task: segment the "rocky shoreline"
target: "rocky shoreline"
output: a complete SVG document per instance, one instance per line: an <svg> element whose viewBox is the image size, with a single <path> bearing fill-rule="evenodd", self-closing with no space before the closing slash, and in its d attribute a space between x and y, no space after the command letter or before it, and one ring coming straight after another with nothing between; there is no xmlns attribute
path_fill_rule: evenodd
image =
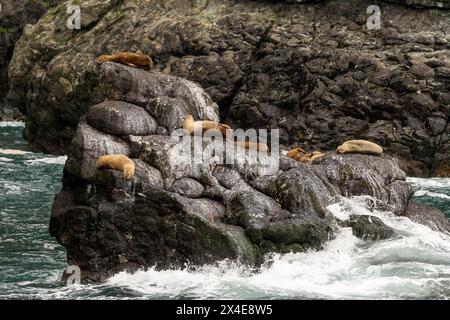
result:
<svg viewBox="0 0 450 320"><path fill-rule="evenodd" d="M408 6L376 1L382 11L382 29L366 30L367 8L373 1L358 0L346 1L319 1L296 3L261 1L166 1L162 3L151 1L130 2L86 0L82 2L82 30L68 30L65 26L67 1L49 11L36 25L26 27L23 36L17 43L9 69L9 101L27 116L26 138L34 148L53 153L65 153L80 118L95 101L92 96L95 85L94 62L98 55L121 50L146 52L155 59L156 70L195 81L203 87L219 105L221 119L235 127L280 129L283 144L287 147L300 145L308 150L333 149L345 140L355 138L369 139L381 145L390 154L400 159L402 169L412 176L450 176L449 78L450 71L449 42L449 1L394 1Z"/></svg>
<svg viewBox="0 0 450 320"><path fill-rule="evenodd" d="M3 79L0 94L0 121L24 116L26 120L24 134L32 149L69 156L64 169L63 187L54 200L49 232L67 251L68 262L81 268L84 280L101 281L121 270L133 270L155 266L159 269L212 263L229 258L257 267L267 253L319 250L335 235L338 228L351 227L354 235L366 241L376 241L396 236L395 231L378 218L367 215L353 215L342 221L331 214L327 207L347 197L364 196L369 208L387 210L444 232L450 232L450 224L440 212L411 202L412 189L405 180L407 175L450 177L450 1L409 0L389 1L354 0L344 1L252 1L248 0L164 1L83 0L79 2L82 14L80 31L66 28L68 1L37 2L31 7L26 0L2 13L5 32L0 33L2 53L0 64ZM200 164L193 165L188 156L177 153L179 143L170 135L180 128L185 115L191 115L197 120L223 121L234 128L279 129L282 150L300 146L308 151L321 150L327 154L309 164L300 163L281 155L262 155L265 165L252 163L247 153L238 161L223 165L214 153ZM94 62L98 56L122 50L149 53L155 62L155 70L147 71L109 62L99 65ZM137 167L133 181L125 181L120 171L96 169L98 156L117 153L129 156ZM381 157L353 154L339 155L333 150L344 141L355 138L371 140L382 146L385 152ZM374 4L381 6L382 27L378 30L367 30L367 7ZM203 139L200 146L209 149L227 145Z"/></svg>
<svg viewBox="0 0 450 320"><path fill-rule="evenodd" d="M159 269L206 264L225 259L231 259L255 266L261 263L265 254L273 252L303 252L307 250L320 250L326 242L334 237L334 233L339 225L351 227L355 235L370 242L394 236L396 232L375 217L353 216L346 222L339 221L328 212L327 206L345 196L370 196L371 207L389 210L398 215L407 215L412 191L396 159L389 156L339 155L331 151L311 164L303 164L280 155L279 166L264 166L247 161L225 164L218 162L213 154L199 164L192 164L191 159L175 152L179 142L169 135L180 127L185 115L192 114L197 119L218 120L219 109L206 92L190 81L154 71L146 71L108 62L97 68L100 85L97 90L111 99L90 107L78 126L64 170L63 187L53 206L49 233L67 250L69 264L80 266L85 280L100 281L117 272L155 266ZM129 156L136 164L136 175L132 182L124 180L121 171L96 169L96 159L101 155L118 153ZM437 221L442 214L431 210L426 220ZM203 140L204 149L214 142Z"/></svg>

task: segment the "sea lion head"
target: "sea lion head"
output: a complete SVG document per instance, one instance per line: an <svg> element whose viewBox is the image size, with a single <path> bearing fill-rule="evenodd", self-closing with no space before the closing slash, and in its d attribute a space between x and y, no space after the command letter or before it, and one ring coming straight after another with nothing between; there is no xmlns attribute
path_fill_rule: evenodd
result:
<svg viewBox="0 0 450 320"><path fill-rule="evenodd" d="M342 145L340 145L337 149L337 153L342 154L346 152L347 152L345 147Z"/></svg>
<svg viewBox="0 0 450 320"><path fill-rule="evenodd" d="M109 61L109 57L111 56L108 55L103 55L99 56L96 60L96 62L100 64L101 63L103 63Z"/></svg>
<svg viewBox="0 0 450 320"><path fill-rule="evenodd" d="M186 115L183 120L183 126L188 125L186 124L190 124L194 122L194 119L192 115Z"/></svg>
<svg viewBox="0 0 450 320"><path fill-rule="evenodd" d="M295 148L287 152L287 157L289 157L293 159L298 160L300 156L306 154L306 151L304 149L300 148Z"/></svg>

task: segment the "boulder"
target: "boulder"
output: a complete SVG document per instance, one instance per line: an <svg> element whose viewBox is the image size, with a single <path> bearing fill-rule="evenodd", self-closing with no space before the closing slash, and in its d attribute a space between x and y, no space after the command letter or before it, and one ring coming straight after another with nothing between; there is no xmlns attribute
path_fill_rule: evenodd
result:
<svg viewBox="0 0 450 320"><path fill-rule="evenodd" d="M338 222L328 209L329 205L346 196L368 196L398 215L405 215L413 189L405 182L406 174L400 169L398 160L391 157L351 154L340 155L332 150L311 164L298 163L276 153L261 154L252 162L253 153L244 151L244 155L230 158L231 163L225 161L231 142L181 134L176 130L180 123L167 121L173 114L174 108L158 109L158 117L148 101L183 96L184 106L179 112L189 112L202 119L219 119L218 109L203 89L187 91L180 87L170 93L164 89L184 82L186 89L193 86L189 81L110 63L103 66L105 75L103 89L111 94L112 101L105 101L88 109L86 117L79 123L64 170L63 187L54 202L49 231L67 251L69 263L80 266L84 279L99 281L121 270L131 271L156 265L158 269L215 263L219 260L230 259L253 266L259 266L266 254L276 252L303 252L309 250L320 250L334 235ZM347 222L356 235L371 242L392 236L392 230L376 218L354 217ZM100 155L119 153L129 156L137 166L133 180L124 180L122 172L115 170L96 170L96 160ZM108 83L121 83L125 73L129 83L144 84L126 89ZM163 126L167 131L143 135L151 122L153 130ZM200 144L201 156L187 151L195 151L195 142ZM151 89L146 84L156 84ZM157 79L167 79L159 83Z"/></svg>
<svg viewBox="0 0 450 320"><path fill-rule="evenodd" d="M135 105L121 101L107 101L91 107L86 114L87 123L93 127L103 132L118 136L135 135L149 135L157 132L157 123L144 109Z"/></svg>
<svg viewBox="0 0 450 320"><path fill-rule="evenodd" d="M14 1L2 2L0 10L0 121L24 120L24 116L17 107L11 106L6 100L9 87L8 82L8 69L9 63L13 54L15 43L20 37L27 24L35 24L44 13L50 8L55 6L61 0L48 0L44 2L39 1L21 0Z"/></svg>
<svg viewBox="0 0 450 320"><path fill-rule="evenodd" d="M344 226L351 227L354 235L359 238L365 240L369 240L373 241L387 239L395 235L394 230L385 224L378 218L373 216L365 215L351 215L349 220L345 221Z"/></svg>

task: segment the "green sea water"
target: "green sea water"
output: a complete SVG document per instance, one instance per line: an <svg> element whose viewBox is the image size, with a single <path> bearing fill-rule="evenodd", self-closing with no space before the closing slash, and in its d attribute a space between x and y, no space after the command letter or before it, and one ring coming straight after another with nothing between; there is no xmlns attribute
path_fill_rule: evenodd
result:
<svg viewBox="0 0 450 320"><path fill-rule="evenodd" d="M450 237L386 212L375 212L384 222L394 228L399 236L374 243L367 243L354 237L349 229L343 228L323 251L270 256L259 273L229 261L223 261L214 265L185 270L180 269L161 271L151 269L134 274L120 273L102 285L81 285L63 286L60 281L63 270L67 267L65 250L47 233L53 197L60 190L64 158L37 153L11 154L0 153L0 299L205 299L209 298L250 299L268 298L273 299L336 299L406 299L450 299ZM450 179L408 179L416 191L415 200L440 209L450 218ZM0 123L0 149L26 150L26 144L22 138L23 125L19 123ZM357 214L365 212L364 202L354 198L330 207L330 212L352 212Z"/></svg>

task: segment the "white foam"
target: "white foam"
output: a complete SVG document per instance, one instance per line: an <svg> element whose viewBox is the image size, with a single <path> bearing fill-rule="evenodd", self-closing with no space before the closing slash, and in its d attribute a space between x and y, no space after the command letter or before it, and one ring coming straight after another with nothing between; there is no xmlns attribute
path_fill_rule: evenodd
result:
<svg viewBox="0 0 450 320"><path fill-rule="evenodd" d="M406 181L410 183L413 187L429 189L427 188L450 188L450 178L418 178L408 177Z"/></svg>
<svg viewBox="0 0 450 320"><path fill-rule="evenodd" d="M395 230L398 235L393 238L368 244L352 235L351 228L343 228L339 230L335 239L327 243L323 251L278 255L274 255L270 261L265 263L259 273L237 264L224 261L215 266L206 266L190 270L175 270L157 271L153 268L147 271L140 271L132 275L123 272L108 280L108 285L128 288L145 297L163 297L172 298L181 296L199 299L213 298L224 299L238 299L273 297L360 299L395 299L433 297L450 298L448 286L450 279L450 236L432 230L405 217L398 217L389 212L371 211L367 206L367 197L342 198L338 203L328 207L331 213L339 217L347 217L351 214L368 214L378 217Z"/></svg>
<svg viewBox="0 0 450 320"><path fill-rule="evenodd" d="M14 159L2 157L0 157L0 162L10 162L14 161Z"/></svg>
<svg viewBox="0 0 450 320"><path fill-rule="evenodd" d="M419 190L414 193L414 196L419 197L423 196L427 196L435 198L449 199L450 201L450 196L445 194L433 192L425 190Z"/></svg>
<svg viewBox="0 0 450 320"><path fill-rule="evenodd" d="M24 122L10 121L2 122L4 121L0 122L0 127L25 127L25 123Z"/></svg>
<svg viewBox="0 0 450 320"><path fill-rule="evenodd" d="M46 157L38 159L28 160L27 159L26 163L31 164L43 164L41 163L50 164L57 164L64 165L67 159L67 156L62 156L58 157Z"/></svg>
<svg viewBox="0 0 450 320"><path fill-rule="evenodd" d="M20 150L14 149L0 149L0 154L13 155L22 155L29 154L32 152Z"/></svg>

